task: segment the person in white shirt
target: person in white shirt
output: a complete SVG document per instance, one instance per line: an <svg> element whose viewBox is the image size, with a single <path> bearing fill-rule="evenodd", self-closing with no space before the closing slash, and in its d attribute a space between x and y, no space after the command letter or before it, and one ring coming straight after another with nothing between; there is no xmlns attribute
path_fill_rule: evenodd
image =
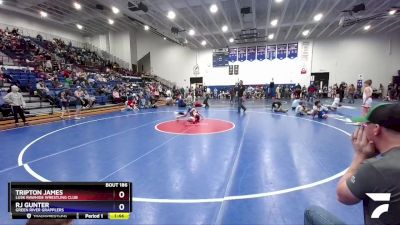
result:
<svg viewBox="0 0 400 225"><path fill-rule="evenodd" d="M82 104L84 103L84 93L81 87L82 86L77 86L77 90L74 93L74 95L76 99L76 110L75 119L80 119L84 117L80 117L80 112L82 108Z"/></svg>
<svg viewBox="0 0 400 225"><path fill-rule="evenodd" d="M189 105L193 105L193 98L191 93L189 93L186 99L186 104Z"/></svg>
<svg viewBox="0 0 400 225"><path fill-rule="evenodd" d="M336 111L337 109L337 108L341 107L340 100L340 98L339 97L335 97L333 102L331 106L328 106L328 109L332 111Z"/></svg>
<svg viewBox="0 0 400 225"><path fill-rule="evenodd" d="M24 110L23 110L26 106L26 104L21 93L17 92L19 91L19 88L17 86L13 85L12 87L11 85L11 92L7 94L7 95L3 97L4 101L11 105L15 121L15 126L17 127L19 126L18 113L24 123L24 125L28 125L28 124L24 115Z"/></svg>
<svg viewBox="0 0 400 225"><path fill-rule="evenodd" d="M372 84L372 80L366 80L364 83L363 97L362 110L362 116L365 116L369 111L372 105L372 95L373 91L371 86Z"/></svg>
<svg viewBox="0 0 400 225"><path fill-rule="evenodd" d="M276 89L276 98L279 99L281 98L281 87L278 85Z"/></svg>
<svg viewBox="0 0 400 225"><path fill-rule="evenodd" d="M292 110L295 110L301 101L301 99L295 99L292 103L292 107L291 105Z"/></svg>
<svg viewBox="0 0 400 225"><path fill-rule="evenodd" d="M171 90L169 88L166 92L167 97L171 97Z"/></svg>
<svg viewBox="0 0 400 225"><path fill-rule="evenodd" d="M307 114L307 113L303 105L303 103L301 100L296 107L295 110L295 114L298 116L302 116Z"/></svg>
<svg viewBox="0 0 400 225"><path fill-rule="evenodd" d="M312 115L314 120L315 116L318 116L319 119L327 119L328 117L329 116L325 113L327 113L327 109L324 108L326 107L323 107L320 101L316 101L313 107Z"/></svg>

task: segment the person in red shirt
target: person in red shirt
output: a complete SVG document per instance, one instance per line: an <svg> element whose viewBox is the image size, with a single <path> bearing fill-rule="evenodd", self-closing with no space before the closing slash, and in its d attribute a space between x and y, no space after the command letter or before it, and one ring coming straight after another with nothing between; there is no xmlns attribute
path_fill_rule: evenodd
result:
<svg viewBox="0 0 400 225"><path fill-rule="evenodd" d="M125 107L121 109L121 112L126 111L124 110L130 111L135 110L139 110L137 106L137 102L135 96L130 96L129 98L128 96L128 100L125 103Z"/></svg>

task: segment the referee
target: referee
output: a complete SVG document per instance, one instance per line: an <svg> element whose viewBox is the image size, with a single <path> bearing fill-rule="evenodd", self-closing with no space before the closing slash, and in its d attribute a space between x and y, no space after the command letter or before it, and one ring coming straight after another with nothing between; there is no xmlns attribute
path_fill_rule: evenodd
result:
<svg viewBox="0 0 400 225"><path fill-rule="evenodd" d="M237 93L238 101L238 112L239 114L241 109L243 109L244 113L246 111L246 107L243 104L243 96L245 89L245 85L244 87L243 82L244 81L240 80L239 84L236 88L235 92Z"/></svg>

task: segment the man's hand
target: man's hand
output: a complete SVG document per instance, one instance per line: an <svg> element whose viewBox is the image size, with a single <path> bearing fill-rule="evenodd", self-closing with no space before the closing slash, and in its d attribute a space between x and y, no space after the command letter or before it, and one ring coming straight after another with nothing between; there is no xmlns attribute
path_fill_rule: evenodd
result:
<svg viewBox="0 0 400 225"><path fill-rule="evenodd" d="M374 157L378 154L375 147L374 143L368 140L363 126L357 128L355 132L353 133L352 138L352 143L356 154L366 159Z"/></svg>

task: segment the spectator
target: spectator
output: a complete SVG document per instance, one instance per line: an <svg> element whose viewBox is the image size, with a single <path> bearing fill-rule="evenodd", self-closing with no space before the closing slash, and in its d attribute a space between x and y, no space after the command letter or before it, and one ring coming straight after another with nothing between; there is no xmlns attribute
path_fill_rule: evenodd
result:
<svg viewBox="0 0 400 225"><path fill-rule="evenodd" d="M384 98L384 86L381 84L380 83L378 94L379 92L379 97L382 98Z"/></svg>
<svg viewBox="0 0 400 225"><path fill-rule="evenodd" d="M279 84L276 89L276 97L277 99L281 99L281 88Z"/></svg>
<svg viewBox="0 0 400 225"><path fill-rule="evenodd" d="M193 104L193 98L192 93L189 93L186 99L186 104L190 106L194 105Z"/></svg>
<svg viewBox="0 0 400 225"><path fill-rule="evenodd" d="M64 89L60 94L61 110L61 114L60 118L63 119L64 119L65 110L68 113L68 118L72 117L70 115L69 105L71 98L70 90L68 89Z"/></svg>
<svg viewBox="0 0 400 225"><path fill-rule="evenodd" d="M58 89L56 88L62 88L63 86L63 85L59 80L56 76L52 82L53 89L54 88Z"/></svg>
<svg viewBox="0 0 400 225"><path fill-rule="evenodd" d="M274 79L273 77L269 85L269 92L271 93L269 93L272 99L275 99L275 88Z"/></svg>
<svg viewBox="0 0 400 225"><path fill-rule="evenodd" d="M40 80L36 85L37 93L40 98L43 98L49 100L53 105L53 99L50 95L50 91L47 87L44 81L45 80Z"/></svg>
<svg viewBox="0 0 400 225"><path fill-rule="evenodd" d="M217 88L214 88L213 92L214 94L214 99L217 99L218 97L218 92Z"/></svg>
<svg viewBox="0 0 400 225"><path fill-rule="evenodd" d="M96 98L94 96L90 96L90 94L86 91L88 90L84 90L84 95L85 107L88 108L92 108L95 102Z"/></svg>
<svg viewBox="0 0 400 225"><path fill-rule="evenodd" d="M343 81L340 85L338 90L340 102L343 102L344 95L346 87L346 85Z"/></svg>
<svg viewBox="0 0 400 225"><path fill-rule="evenodd" d="M340 180L338 184L337 191L338 200L344 204L349 205L356 204L362 200L364 208L364 214L365 224L369 225L376 224L400 224L400 217L398 213L400 210L400 183L397 181L400 176L400 166L399 162L400 158L400 104L382 104L372 109L369 114L364 117L357 118L353 121L363 123L352 135L352 141L355 154L353 161L347 171ZM390 194L389 200L384 204L388 204L389 210L382 214L377 219L371 218L374 211L384 203L372 200L367 193L381 193ZM380 157L375 156L380 155Z"/></svg>
<svg viewBox="0 0 400 225"><path fill-rule="evenodd" d="M177 103L178 107L186 107L187 105L184 101L182 97L183 96L179 96Z"/></svg>
<svg viewBox="0 0 400 225"><path fill-rule="evenodd" d="M26 106L26 104L21 93L17 92L19 91L19 88L17 86L13 85L11 88L11 92L6 95L3 99L9 104L10 104L13 112L15 122L15 126L18 127L19 125L18 114L19 114L24 123L24 125L28 125L24 113L24 109Z"/></svg>
<svg viewBox="0 0 400 225"><path fill-rule="evenodd" d="M75 91L74 95L76 99L76 110L75 119L77 119L78 120L83 118L84 117L80 117L80 112L82 108L82 105L85 103L84 98L84 94L82 89L81 86L78 86L76 91Z"/></svg>
<svg viewBox="0 0 400 225"><path fill-rule="evenodd" d="M351 84L348 89L348 94L349 102L347 103L354 104L354 98L355 92L356 90L354 85L352 84Z"/></svg>
<svg viewBox="0 0 400 225"><path fill-rule="evenodd" d="M115 103L119 103L122 102L122 98L121 98L120 94L117 89L114 89L112 93L113 99L113 100ZM105 92L104 90L101 91Z"/></svg>

